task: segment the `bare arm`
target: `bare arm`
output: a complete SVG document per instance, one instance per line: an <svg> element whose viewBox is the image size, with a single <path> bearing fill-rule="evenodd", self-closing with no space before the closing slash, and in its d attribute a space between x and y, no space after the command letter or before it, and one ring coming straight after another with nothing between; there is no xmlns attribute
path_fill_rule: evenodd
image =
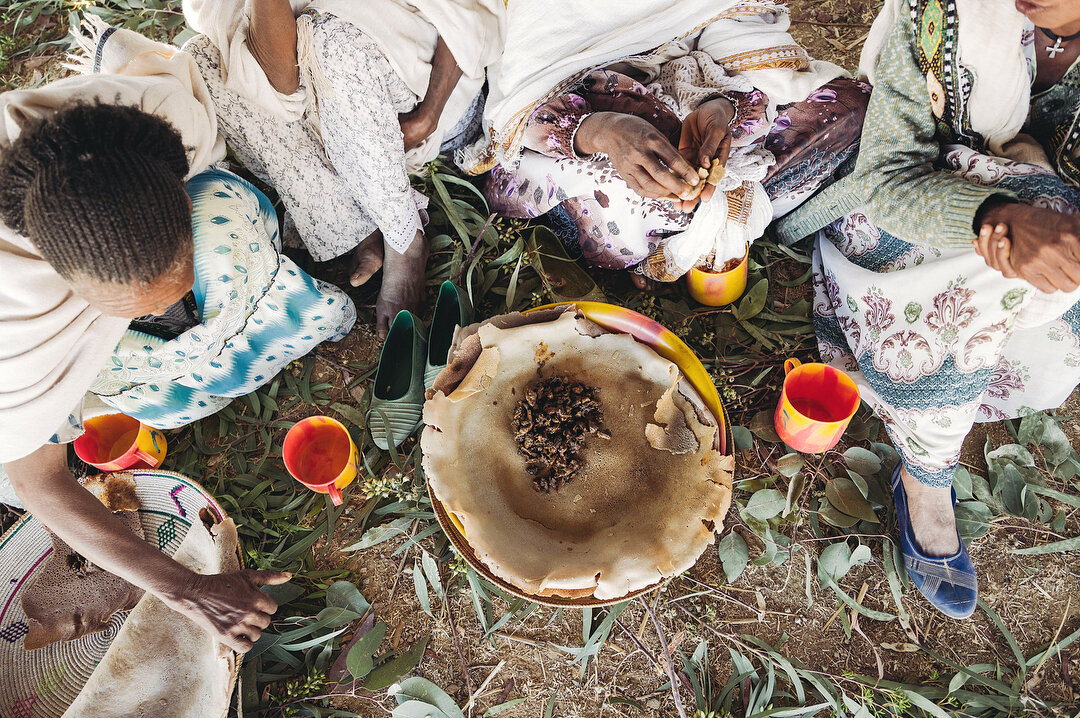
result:
<svg viewBox="0 0 1080 718"><path fill-rule="evenodd" d="M291 94L299 88L299 73L298 69L296 23L289 0L253 0L247 38L249 48L273 87L282 94Z"/></svg>
<svg viewBox="0 0 1080 718"><path fill-rule="evenodd" d="M423 142L437 127L442 113L449 98L462 75L462 71L444 40L440 37L433 57L428 89L423 101L412 111L399 116L404 139L405 150L409 150Z"/></svg>
<svg viewBox="0 0 1080 718"><path fill-rule="evenodd" d="M259 585L288 581L287 574L264 571L246 571L215 576L202 576L181 565L132 533L89 492L81 487L67 468L65 446L44 445L28 456L4 465L16 493L35 517L91 562L158 597L173 609L188 616L235 650L246 651L269 623L270 615L277 609L274 601L258 589Z"/></svg>

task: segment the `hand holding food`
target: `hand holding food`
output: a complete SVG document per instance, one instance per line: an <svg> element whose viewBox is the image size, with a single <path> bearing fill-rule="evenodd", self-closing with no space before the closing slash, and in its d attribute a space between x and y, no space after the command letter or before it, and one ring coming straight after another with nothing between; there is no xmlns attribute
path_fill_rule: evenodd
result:
<svg viewBox="0 0 1080 718"><path fill-rule="evenodd" d="M641 117L622 113L601 112L590 115L582 121L575 137L575 151L583 155L605 153L619 174L634 191L643 197L657 199L678 196L701 183L701 179L693 167L657 128Z"/></svg>

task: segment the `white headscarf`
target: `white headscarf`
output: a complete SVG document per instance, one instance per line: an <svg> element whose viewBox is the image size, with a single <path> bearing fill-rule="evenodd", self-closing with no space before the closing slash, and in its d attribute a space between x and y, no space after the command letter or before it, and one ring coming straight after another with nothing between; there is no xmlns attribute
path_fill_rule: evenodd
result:
<svg viewBox="0 0 1080 718"><path fill-rule="evenodd" d="M73 293L69 286L36 251L31 242L0 222L0 464L29 455L57 433L73 413L77 416L87 388L111 355L129 320L103 315ZM71 102L97 102L134 107L165 119L179 132L188 151L191 177L224 157L224 142L218 137L216 115L207 90L193 59L180 51L126 30L113 31L91 15L90 36L81 41L88 51L78 68L91 74L69 77L36 89L0 93L0 152L12 145L27 122L46 118Z"/></svg>

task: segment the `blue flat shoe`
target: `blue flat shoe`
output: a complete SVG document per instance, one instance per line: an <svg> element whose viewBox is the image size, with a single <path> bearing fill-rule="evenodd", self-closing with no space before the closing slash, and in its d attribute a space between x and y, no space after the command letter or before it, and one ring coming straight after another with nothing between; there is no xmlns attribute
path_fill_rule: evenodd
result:
<svg viewBox="0 0 1080 718"><path fill-rule="evenodd" d="M928 557L919 550L912 531L906 494L900 474L902 463L898 463L892 474L892 490L899 526L901 547L907 572L912 582L934 607L950 618L963 619L970 617L975 611L977 603L977 576L966 546L958 532L960 550L952 556L941 558ZM955 506L957 496L953 493L952 498Z"/></svg>

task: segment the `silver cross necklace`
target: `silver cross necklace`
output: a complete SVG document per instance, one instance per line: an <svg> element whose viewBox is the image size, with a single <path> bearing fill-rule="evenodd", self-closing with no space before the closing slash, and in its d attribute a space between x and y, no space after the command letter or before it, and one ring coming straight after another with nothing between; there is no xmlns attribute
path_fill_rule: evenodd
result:
<svg viewBox="0 0 1080 718"><path fill-rule="evenodd" d="M1066 52L1065 44L1066 44L1080 36L1080 32L1067 36L1060 36L1049 30L1041 27L1039 29L1045 36L1054 41L1054 45L1048 45L1044 48L1051 60L1055 59L1058 55Z"/></svg>

